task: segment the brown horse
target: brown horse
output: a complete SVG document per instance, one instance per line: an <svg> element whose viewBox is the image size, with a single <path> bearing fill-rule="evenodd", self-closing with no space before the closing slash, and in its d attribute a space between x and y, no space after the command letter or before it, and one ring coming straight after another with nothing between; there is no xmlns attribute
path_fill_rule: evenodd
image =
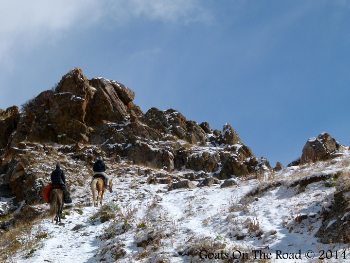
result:
<svg viewBox="0 0 350 263"><path fill-rule="evenodd" d="M63 190L59 189L52 189L50 195L50 216L52 216L52 222L56 221L56 224L61 221L62 212L64 203L63 198Z"/></svg>
<svg viewBox="0 0 350 263"><path fill-rule="evenodd" d="M103 195L104 197L105 187L104 180L101 178L94 178L91 183L91 185L90 185L93 197L93 204L94 206L98 206L98 200L100 203L100 205L102 205ZM113 191L112 188L113 185L112 180L109 180L108 186L108 190L111 192Z"/></svg>

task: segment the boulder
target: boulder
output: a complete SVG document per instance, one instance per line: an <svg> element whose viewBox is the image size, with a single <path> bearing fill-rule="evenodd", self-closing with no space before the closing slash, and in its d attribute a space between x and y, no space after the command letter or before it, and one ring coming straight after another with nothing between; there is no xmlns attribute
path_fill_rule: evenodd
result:
<svg viewBox="0 0 350 263"><path fill-rule="evenodd" d="M219 184L220 182L220 180L214 177L208 177L206 178L199 183L198 186L199 187L209 186L209 187L213 185L214 184Z"/></svg>
<svg viewBox="0 0 350 263"><path fill-rule="evenodd" d="M172 183L172 178L168 174L162 173L157 173L159 174L149 175L149 177L147 179L147 183L150 184L166 184L168 185Z"/></svg>
<svg viewBox="0 0 350 263"><path fill-rule="evenodd" d="M8 184L12 194L15 195L17 201L27 200L26 201L27 204L33 204L38 202L41 200L41 196L40 192L44 184L42 180L38 176L33 174L26 171L26 166L23 162L19 161L13 161L9 164L9 168L8 172L9 176Z"/></svg>
<svg viewBox="0 0 350 263"><path fill-rule="evenodd" d="M220 157L218 153L214 152L200 152L198 153L194 153L189 156L186 164L186 168L191 169L197 171L213 172L217 171L219 167Z"/></svg>
<svg viewBox="0 0 350 263"><path fill-rule="evenodd" d="M152 167L157 168L164 168L170 171L174 169L174 157L172 153L165 149L159 148L155 148L145 142L136 141L138 142L125 149L125 155L136 164L141 164Z"/></svg>
<svg viewBox="0 0 350 263"><path fill-rule="evenodd" d="M177 182L170 185L168 189L169 191L177 189L184 189L182 188L188 189L192 189L196 187L196 185L190 181L188 180L184 180Z"/></svg>
<svg viewBox="0 0 350 263"><path fill-rule="evenodd" d="M322 133L316 138L312 138L307 141L303 149L301 158L300 159L300 163L303 164L308 163L325 160L332 158L332 155L338 151L340 147L340 145L330 134L326 133Z"/></svg>
<svg viewBox="0 0 350 263"><path fill-rule="evenodd" d="M221 184L220 188L225 188L237 186L237 182L235 180L231 179L226 179L228 180L225 180L223 184Z"/></svg>

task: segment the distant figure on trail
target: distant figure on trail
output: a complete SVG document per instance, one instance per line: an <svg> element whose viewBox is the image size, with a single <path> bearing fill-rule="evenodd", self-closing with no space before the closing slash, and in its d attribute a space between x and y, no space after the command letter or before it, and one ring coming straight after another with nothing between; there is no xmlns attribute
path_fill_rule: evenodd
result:
<svg viewBox="0 0 350 263"><path fill-rule="evenodd" d="M72 203L72 198L71 200L70 194L67 189L66 184L65 176L64 172L61 168L60 163L57 163L56 166L55 170L51 173L51 177L52 189L61 189L63 192L64 203Z"/></svg>
<svg viewBox="0 0 350 263"><path fill-rule="evenodd" d="M94 175L93 178L102 178L104 180L104 184L105 188L107 188L109 179L105 172L106 170L106 166L101 157L98 157L93 166Z"/></svg>

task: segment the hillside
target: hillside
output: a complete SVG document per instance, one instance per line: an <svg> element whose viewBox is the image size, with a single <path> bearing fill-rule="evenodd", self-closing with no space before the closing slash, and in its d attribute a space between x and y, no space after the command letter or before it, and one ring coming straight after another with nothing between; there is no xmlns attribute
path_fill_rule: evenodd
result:
<svg viewBox="0 0 350 263"><path fill-rule="evenodd" d="M273 169L266 159L256 157L251 149L245 145L231 125L226 124L221 131L211 129L209 124L187 120L181 113L173 109L163 110L152 108L145 113L133 103L135 92L118 82L102 78L87 79L81 69L73 69L62 78L55 88L43 92L28 102L20 109L16 106L0 111L0 234L1 260L11 262L193 262L205 260L209 262L234 262L233 255L240 261L257 262L307 262L324 258L336 262L350 262L350 208L349 147L340 144L328 134L324 133L306 142L300 158L284 168L279 164ZM49 176L58 160L67 174L67 179L74 203L65 207L63 224L53 225L47 215L48 205L42 201L41 190L49 181ZM89 186L92 176L92 165L97 156L103 156L114 184L114 191L106 194L102 208L92 206Z"/></svg>

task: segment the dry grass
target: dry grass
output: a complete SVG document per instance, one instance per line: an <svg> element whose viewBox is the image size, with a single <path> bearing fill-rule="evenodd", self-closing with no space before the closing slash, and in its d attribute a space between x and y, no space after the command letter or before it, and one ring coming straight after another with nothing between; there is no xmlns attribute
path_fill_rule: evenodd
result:
<svg viewBox="0 0 350 263"><path fill-rule="evenodd" d="M37 220L29 222L23 222L17 223L15 227L6 232L2 234L0 242L0 262L11 262L13 259L13 257L16 253L21 252L26 253L25 257L29 258L36 250L41 240L48 238L48 233L44 231L38 230L35 235L32 235L33 226L39 221Z"/></svg>
<svg viewBox="0 0 350 263"><path fill-rule="evenodd" d="M116 218L117 211L121 210L120 209L117 205L112 202L110 202L108 203L103 205L95 214L90 217L90 219L92 222L96 222L98 220L103 223L105 222Z"/></svg>

